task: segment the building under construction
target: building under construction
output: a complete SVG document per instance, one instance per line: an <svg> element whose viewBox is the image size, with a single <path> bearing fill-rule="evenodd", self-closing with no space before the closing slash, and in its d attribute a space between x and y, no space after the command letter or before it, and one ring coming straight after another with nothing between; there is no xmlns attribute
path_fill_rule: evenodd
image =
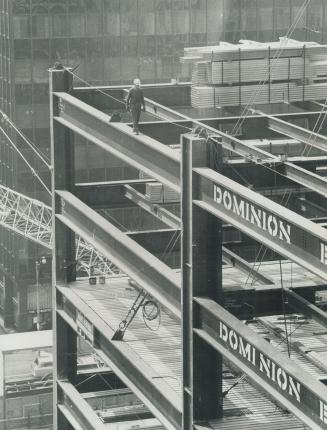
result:
<svg viewBox="0 0 327 430"><path fill-rule="evenodd" d="M53 249L54 353L54 428L59 429L230 429L327 429L327 335L326 327L327 201L326 46L287 39L265 44L251 41L185 50L182 61L192 65L192 82L149 85L143 86L146 108L140 124L140 135L133 133L130 118L124 111L127 87L77 87L73 71L60 65L50 70L50 100L52 172L52 242ZM120 181L77 181L75 172L81 156L75 147L86 141L91 154L96 154L100 164L109 154L133 169L134 176ZM106 367L94 373L101 381L96 388L80 383L77 342L82 337ZM83 276L83 256L88 256L87 276Z"/></svg>

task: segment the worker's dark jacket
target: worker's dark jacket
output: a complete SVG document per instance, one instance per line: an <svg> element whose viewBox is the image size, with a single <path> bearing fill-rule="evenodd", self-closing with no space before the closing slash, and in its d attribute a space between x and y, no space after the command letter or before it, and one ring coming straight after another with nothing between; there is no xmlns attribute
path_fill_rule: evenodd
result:
<svg viewBox="0 0 327 430"><path fill-rule="evenodd" d="M142 89L137 87L132 87L129 91L127 99L127 107L131 107L134 105L139 104L140 106L145 105L145 103Z"/></svg>
<svg viewBox="0 0 327 430"><path fill-rule="evenodd" d="M140 120L141 110L142 105L145 109L145 103L142 89L138 87L132 87L129 91L126 103L127 105L127 109L131 108L130 109L132 114L133 124L133 129L138 132L138 124Z"/></svg>

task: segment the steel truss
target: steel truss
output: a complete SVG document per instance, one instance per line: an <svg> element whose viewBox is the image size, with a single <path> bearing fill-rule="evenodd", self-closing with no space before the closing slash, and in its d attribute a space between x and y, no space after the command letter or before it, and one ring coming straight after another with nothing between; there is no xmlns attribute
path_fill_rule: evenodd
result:
<svg viewBox="0 0 327 430"><path fill-rule="evenodd" d="M34 199L12 190L4 186L0 185L0 205L1 209L0 216L0 225L26 238L44 247L49 250L52 250L52 211L50 207L38 200ZM82 238L77 236L76 239L76 270L85 273L89 276L93 274L98 275L111 276L123 273L118 268L96 250Z"/></svg>
<svg viewBox="0 0 327 430"><path fill-rule="evenodd" d="M0 203L1 207L0 212L0 225L17 233L51 250L52 235L51 208L39 201L26 196L1 185L0 188Z"/></svg>

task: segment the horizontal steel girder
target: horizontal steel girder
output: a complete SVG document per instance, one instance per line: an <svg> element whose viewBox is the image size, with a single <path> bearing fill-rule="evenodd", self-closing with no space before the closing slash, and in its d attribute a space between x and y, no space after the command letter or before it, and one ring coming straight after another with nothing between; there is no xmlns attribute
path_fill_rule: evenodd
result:
<svg viewBox="0 0 327 430"><path fill-rule="evenodd" d="M57 311L61 316L65 315L64 319L77 332L76 316L79 312L88 320L91 325L94 339L96 339L96 351L115 373L140 399L149 409L162 423L167 429L172 430L180 429L181 425L181 399L171 387L160 376L155 369L146 364L126 342L112 340L114 330L106 324L104 320L85 302L69 288L65 287L57 287L58 292L61 296L60 301L64 302L63 309Z"/></svg>
<svg viewBox="0 0 327 430"><path fill-rule="evenodd" d="M145 196L144 194L140 193L130 186L125 186L126 191L125 193L126 197L130 199L145 210L164 222L171 227L175 229L181 229L181 219L160 205L151 203ZM222 257L224 262L231 265L246 274L250 274L253 279L264 285L274 284L273 280L268 277L261 274L253 269L252 265L225 247L222 247Z"/></svg>
<svg viewBox="0 0 327 430"><path fill-rule="evenodd" d="M312 146L327 152L327 137L322 135L306 129L297 125L287 122L275 117L268 116L268 125L269 129L284 135L298 140L307 144L309 147Z"/></svg>
<svg viewBox="0 0 327 430"><path fill-rule="evenodd" d="M66 93L54 93L59 99L59 116L53 118L54 120L77 133L112 154L118 158L150 175L175 191L179 192L180 180L180 162L179 155L174 151L157 141L146 136L137 136L132 132L132 128L125 124L109 122L110 116L92 107L72 96Z"/></svg>
<svg viewBox="0 0 327 430"><path fill-rule="evenodd" d="M61 203L61 208L56 217L77 234L89 243L103 255L120 268L125 273L132 277L137 283L164 306L171 311L174 315L178 316L180 311L180 288L178 276L175 272L127 236L96 212L90 208L69 192L65 191L58 191L55 193L59 196Z"/></svg>
<svg viewBox="0 0 327 430"><path fill-rule="evenodd" d="M58 405L62 406L62 411L66 416L65 412L66 410L70 412L70 415L72 415L77 425L77 429L79 428L78 425L83 429L88 430L105 430L106 428L105 424L103 423L92 408L86 401L72 384L66 381L61 381L57 380L58 398L60 399Z"/></svg>
<svg viewBox="0 0 327 430"><path fill-rule="evenodd" d="M180 193L180 158L176 151L145 135L139 136L134 135L131 128L125 124L119 123L109 123L110 116L94 108L66 93L54 93L59 99L59 115L53 118L59 123L80 135L129 164L143 171L174 190ZM160 109L156 115L161 116L165 111L169 116L173 112L176 118L191 121L194 127L199 127L207 131L209 135L218 138L224 148L240 155L246 159L258 163L266 162L277 163L281 162L280 158L240 140L235 137L222 132L212 127L163 106L159 105ZM318 175L311 174L293 165L291 172L291 179L320 193L326 194L324 190L325 181L322 177L319 181ZM157 103L150 100L149 103Z"/></svg>
<svg viewBox="0 0 327 430"><path fill-rule="evenodd" d="M133 202L165 223L171 227L175 229L180 229L181 225L181 219L175 215L171 212L158 204L150 202L145 195L139 192L132 187L126 184L125 189L125 196Z"/></svg>
<svg viewBox="0 0 327 430"><path fill-rule="evenodd" d="M163 120L172 121L180 120L181 119L181 115L176 111L160 104L159 103L149 99L145 97L144 99L147 113L154 115L154 116L162 118ZM123 90L127 97L129 90L125 89Z"/></svg>
<svg viewBox="0 0 327 430"><path fill-rule="evenodd" d="M327 277L327 230L303 217L216 172L206 168L197 168L193 170L198 176L198 197L194 202L199 206L232 225L251 237L310 271L326 281Z"/></svg>
<svg viewBox="0 0 327 430"><path fill-rule="evenodd" d="M206 298L195 298L195 302L199 310L199 328L194 330L199 336L209 343L248 376L254 384L265 390L269 395L311 428L318 429L327 429L327 420L322 412L327 406L327 388L320 382L316 380L300 366L279 352L265 340L256 334L249 328L236 318L231 315L221 306Z"/></svg>
<svg viewBox="0 0 327 430"><path fill-rule="evenodd" d="M305 316L313 319L313 320L327 328L327 314L315 305L309 302L309 301L302 297L294 291L286 288L287 301L289 306L290 306L297 312L301 313Z"/></svg>
<svg viewBox="0 0 327 430"><path fill-rule="evenodd" d="M300 184L326 197L327 197L327 179L309 171L301 167L289 162L285 162L283 166L284 166L286 176L295 182Z"/></svg>

